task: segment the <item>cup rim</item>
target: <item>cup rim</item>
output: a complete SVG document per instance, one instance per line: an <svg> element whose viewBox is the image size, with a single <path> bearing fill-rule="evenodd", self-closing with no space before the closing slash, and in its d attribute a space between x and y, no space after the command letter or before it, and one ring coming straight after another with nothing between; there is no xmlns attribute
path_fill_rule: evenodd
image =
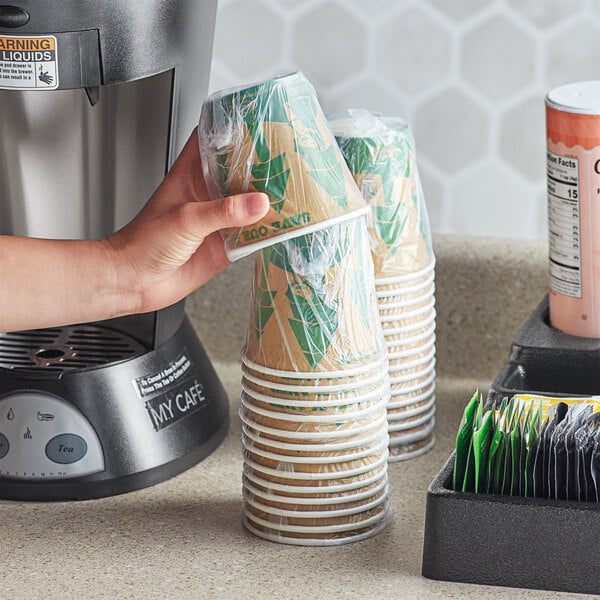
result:
<svg viewBox="0 0 600 600"><path fill-rule="evenodd" d="M418 304L429 298L433 298L435 294L435 287L433 287L431 291L426 294L421 294L418 298L395 302L383 303L378 303L378 309L381 313L382 310L410 307L413 305Z"/></svg>
<svg viewBox="0 0 600 600"><path fill-rule="evenodd" d="M387 477L387 468L381 465L381 468L370 478L363 480L356 481L352 483L320 486L298 486L294 485L277 483L257 477L253 473L249 473L243 469L243 476L257 484L272 490L310 494L319 493L333 493L352 490L367 486L377 481L383 477Z"/></svg>
<svg viewBox="0 0 600 600"><path fill-rule="evenodd" d="M277 420L303 424L327 425L331 424L354 421L358 421L369 417L386 408L389 398L389 394L386 398L379 401L373 406L363 410L358 410L340 414L310 415L287 413L272 411L259 407L255 407L247 402L242 393L241 400L241 406L254 413L260 416Z"/></svg>
<svg viewBox="0 0 600 600"><path fill-rule="evenodd" d="M399 401L393 401L394 395L390 395L390 400L388 403L388 408L402 408L418 402L422 401L432 394L435 394L435 384L430 387L432 388L425 392L413 397L407 398L403 400ZM405 394L401 393L395 396L401 396Z"/></svg>
<svg viewBox="0 0 600 600"><path fill-rule="evenodd" d="M412 343L416 343L431 336L435 337L435 329L436 331L435 323L432 323L428 330L425 331L420 334L411 337L403 338L399 340L388 340L389 336L396 334L390 334L384 335L385 342L388 350L388 359L389 357L389 349L395 347L399 345L407 345Z"/></svg>
<svg viewBox="0 0 600 600"><path fill-rule="evenodd" d="M259 365L246 357L243 353L241 357L242 365L254 371L271 376L287 379L313 379L317 380L324 379L340 379L363 374L374 370L385 362L387 355L383 352L378 360L362 364L352 369L320 372L307 372L287 371L275 369Z"/></svg>
<svg viewBox="0 0 600 600"><path fill-rule="evenodd" d="M429 363L425 369L413 373L409 373L405 375L392 377L392 374L400 371L404 370L404 368L397 371L390 371L390 385L395 384L408 382L414 379L418 379L425 376L432 371L434 371L436 362L435 359L429 361ZM405 367L408 368L413 368L411 367Z"/></svg>
<svg viewBox="0 0 600 600"><path fill-rule="evenodd" d="M408 452L403 454L395 455L390 454L390 459L389 457L388 462L398 462L418 457L426 453L432 449L435 444L436 440L435 434L431 439L425 446Z"/></svg>
<svg viewBox="0 0 600 600"><path fill-rule="evenodd" d="M401 393L404 394L413 392L418 390L429 385L436 380L436 372L434 367L427 379L423 382L417 382L411 386L408 387L400 392L399 391L396 395ZM394 382L390 379L390 384L392 385L398 383L405 383L404 381L400 381ZM394 392L392 390L391 394Z"/></svg>
<svg viewBox="0 0 600 600"><path fill-rule="evenodd" d="M352 437L369 430L387 421L387 416L384 409L381 416L369 423L351 430L343 430L335 432L297 432L277 429L258 424L245 419L242 414L239 415L240 419L249 427L257 431L280 437L292 439L304 439L313 441L334 439L348 437Z"/></svg>
<svg viewBox="0 0 600 600"><path fill-rule="evenodd" d="M381 323L408 319L416 317L427 313L431 311L435 310L435 297L432 296L430 302L426 305L417 309L410 311L388 315L383 315L379 314L379 319Z"/></svg>
<svg viewBox="0 0 600 600"><path fill-rule="evenodd" d="M330 498L315 498L305 497L281 496L274 494L269 494L265 493L246 481L242 480L243 488L248 490L255 495L276 502L289 503L313 505L323 504L324 505L335 504L336 502L343 503L357 501L367 498L379 492L390 485L388 480L387 473L376 486L375 488L361 493L344 496L340 496L334 499Z"/></svg>
<svg viewBox="0 0 600 600"><path fill-rule="evenodd" d="M254 442L275 448L286 450L292 450L307 452L328 450L335 451L358 448L372 443L381 438L387 437L387 427L382 430L380 426L370 435L360 442L361 438L353 439L340 445L332 444L296 444L278 441L267 438L262 438L255 439L256 434L248 431L251 427L242 423L242 433Z"/></svg>
<svg viewBox="0 0 600 600"><path fill-rule="evenodd" d="M388 412L388 423L391 421L400 419L409 418L423 413L435 406L436 400L435 392L433 393L431 398L427 404L404 411L400 414L397 415L393 412L391 416ZM388 410L394 410L400 408L405 408L402 406L395 406L388 404Z"/></svg>
<svg viewBox="0 0 600 600"><path fill-rule="evenodd" d="M404 358L412 356L421 352L429 349L435 346L436 340L435 335L431 335L431 339L421 346L416 348L412 348L405 350L397 352L393 352L388 355L389 360L394 360L400 358Z"/></svg>
<svg viewBox="0 0 600 600"><path fill-rule="evenodd" d="M242 516L242 522L244 526L249 532L258 537L265 540L289 545L306 546L337 546L352 542L360 541L373 537L383 531L388 524L391 513L389 509L380 522L366 531L345 537L327 538L295 538L291 536L284 536L268 533L255 528L248 519Z"/></svg>
<svg viewBox="0 0 600 600"><path fill-rule="evenodd" d="M430 285L435 282L435 274L431 273L425 281L411 286L403 287L398 287L393 289L379 290L376 289L376 296L379 300L379 298L384 298L396 295L402 295L416 292ZM377 289L377 285L385 285L375 283ZM391 284L384 284L389 285Z"/></svg>
<svg viewBox="0 0 600 600"><path fill-rule="evenodd" d="M358 453L326 457L311 456L303 457L288 455L282 455L247 446L243 440L243 450L246 450L264 458L281 462L289 462L301 464L331 464L341 462L348 462L354 460L359 460L377 453L388 446L388 440L383 438L381 443L376 446L374 445L366 450ZM327 452L327 450L323 450L320 452Z"/></svg>
<svg viewBox="0 0 600 600"><path fill-rule="evenodd" d="M375 384L386 378L387 373L386 363L382 363L381 367L386 367L374 376L351 383L341 384L336 384L321 386L300 386L284 383L264 381L252 375L242 371L243 377L247 380L257 385L270 388L275 390L296 392L300 391L305 392L330 392L345 391L353 389L359 389L368 385Z"/></svg>
<svg viewBox="0 0 600 600"><path fill-rule="evenodd" d="M251 398L258 401L276 405L282 405L294 407L329 407L344 406L352 404L357 404L374 400L384 392L389 393L389 384L386 377L384 383L369 393L360 395L347 399L343 399L331 401L301 400L297 400L275 397L252 390L247 387L244 382L243 377L241 385L243 392Z"/></svg>
<svg viewBox="0 0 600 600"><path fill-rule="evenodd" d="M319 481L349 477L365 473L383 464L387 461L388 451L386 447L381 457L369 464L344 471L318 472L283 472L279 470L264 466L257 463L245 456L243 458L244 464L261 473L284 479L291 479L301 481Z"/></svg>
<svg viewBox="0 0 600 600"><path fill-rule="evenodd" d="M388 335L396 335L413 331L420 329L429 325L433 323L435 328L435 321L437 314L434 307L430 316L425 319L417 321L416 323L411 323L410 325L386 329L383 329L384 337ZM386 322L393 322L391 321L383 321ZM399 320L404 320L402 319L396 319Z"/></svg>
<svg viewBox="0 0 600 600"><path fill-rule="evenodd" d="M409 443L419 441L425 438L434 430L435 424L435 416L425 426L421 428L421 431L413 432L409 434L404 434L396 436L390 436L389 448L392 448L399 445L403 445Z"/></svg>
<svg viewBox="0 0 600 600"><path fill-rule="evenodd" d="M294 230L266 238L254 243L239 247L225 249L227 257L232 263L257 251L276 244L322 230L326 228L331 227L349 220L365 216L370 212L370 207L366 205L350 212L346 213Z"/></svg>
<svg viewBox="0 0 600 600"><path fill-rule="evenodd" d="M400 417L395 419L388 416L388 432L393 434L394 433L408 430L419 427L426 424L435 416L436 412L435 399L428 408L427 406L428 412L420 413L416 413L419 418L412 421L405 421L405 419L411 417Z"/></svg>
<svg viewBox="0 0 600 600"><path fill-rule="evenodd" d="M375 277L375 285L389 285L394 283L398 283L413 280L411 279L416 279L425 275L434 269L436 262L434 257L431 262L427 266L422 269L409 273L397 276L387 277Z"/></svg>
<svg viewBox="0 0 600 600"><path fill-rule="evenodd" d="M436 351L435 344L432 344L427 354L413 360L409 360L399 366L393 365L389 365L388 372L391 378L391 373L399 373L402 371L406 371L406 369L413 369L422 365L425 365L433 360L435 361L435 355ZM404 357L400 356L392 360L397 360ZM419 354L418 352L415 354Z"/></svg>
<svg viewBox="0 0 600 600"><path fill-rule="evenodd" d="M290 533L334 533L362 529L385 518L389 511L389 507L376 514L362 521L343 524L324 526L314 526L286 525L270 522L254 515L244 507L244 516L259 525L268 529Z"/></svg>
<svg viewBox="0 0 600 600"><path fill-rule="evenodd" d="M389 484L386 491L374 493L373 496L378 496L377 498L365 504L349 508L318 511L296 511L289 509L284 509L263 504L247 497L246 488L243 488L243 502L268 514L283 517L308 518L329 518L341 517L356 514L370 510L380 505L389 500Z"/></svg>

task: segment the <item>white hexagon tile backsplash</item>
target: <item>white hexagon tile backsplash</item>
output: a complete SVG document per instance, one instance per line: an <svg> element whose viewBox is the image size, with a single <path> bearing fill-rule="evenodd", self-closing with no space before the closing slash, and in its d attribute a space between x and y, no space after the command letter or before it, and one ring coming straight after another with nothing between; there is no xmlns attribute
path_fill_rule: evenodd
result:
<svg viewBox="0 0 600 600"><path fill-rule="evenodd" d="M326 113L358 106L409 120L416 138L419 166L433 228L436 232L535 239L546 237L545 154L544 96L551 87L570 81L600 78L600 0L219 0L210 91L301 69L314 84Z"/></svg>

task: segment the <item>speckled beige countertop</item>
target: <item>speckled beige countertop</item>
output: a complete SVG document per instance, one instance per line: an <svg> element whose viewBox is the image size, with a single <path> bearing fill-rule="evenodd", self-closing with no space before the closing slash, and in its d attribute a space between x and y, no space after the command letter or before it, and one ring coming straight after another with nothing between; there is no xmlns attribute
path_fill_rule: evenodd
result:
<svg viewBox="0 0 600 600"><path fill-rule="evenodd" d="M203 462L183 474L160 485L121 496L88 502L49 504L0 503L0 600L125 598L254 599L342 598L375 599L483 598L508 599L571 598L575 595L457 584L425 580L420 574L426 487L450 453L463 406L476 385L487 386L506 357L511 339L545 292L545 252L543 244L437 238L438 356L439 361L437 446L424 457L390 465L390 482L393 517L387 529L375 538L339 547L312 548L281 545L257 539L243 529L240 520L241 498L241 453L240 428L236 413L239 402L239 367L237 360L246 319L247 261L236 265L194 295L189 309L229 394L232 409L231 430L223 444Z"/></svg>

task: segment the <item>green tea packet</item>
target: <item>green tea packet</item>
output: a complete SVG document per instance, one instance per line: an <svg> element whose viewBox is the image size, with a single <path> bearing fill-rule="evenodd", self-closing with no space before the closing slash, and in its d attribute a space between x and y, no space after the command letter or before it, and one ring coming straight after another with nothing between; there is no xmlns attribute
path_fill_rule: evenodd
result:
<svg viewBox="0 0 600 600"><path fill-rule="evenodd" d="M488 476L486 492L495 494L498 493L498 483L500 467L498 463L502 461L504 442L504 433L499 425L504 416L508 402L508 398L504 397L497 411L495 411L493 429L488 458Z"/></svg>
<svg viewBox="0 0 600 600"><path fill-rule="evenodd" d="M511 495L522 495L521 487L522 469L521 461L522 441L522 421L525 417L524 413L526 410L522 403L515 403L513 418L510 432L511 470L509 493Z"/></svg>
<svg viewBox="0 0 600 600"><path fill-rule="evenodd" d="M485 414L481 415L483 408L483 402L479 402L477 424L474 430L472 441L474 460L475 478L474 491L477 493L486 491L489 477L488 468L488 460L493 433L494 425L495 402L492 406Z"/></svg>
<svg viewBox="0 0 600 600"><path fill-rule="evenodd" d="M456 439L456 452L453 476L453 489L456 491L463 491L463 485L469 461L469 455L472 454L472 443L473 425L479 397L479 392L476 390L466 407L463 414Z"/></svg>
<svg viewBox="0 0 600 600"><path fill-rule="evenodd" d="M530 412L530 416L527 426L526 434L523 436L526 456L525 461L523 495L526 497L534 497L534 470L535 460L539 444L539 438L542 407L541 402L538 401L535 406L532 404Z"/></svg>

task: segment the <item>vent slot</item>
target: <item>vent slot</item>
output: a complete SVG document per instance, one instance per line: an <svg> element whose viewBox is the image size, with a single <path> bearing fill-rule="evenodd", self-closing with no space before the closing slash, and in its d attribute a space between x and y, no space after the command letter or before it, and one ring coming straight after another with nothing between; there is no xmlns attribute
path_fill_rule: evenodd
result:
<svg viewBox="0 0 600 600"><path fill-rule="evenodd" d="M76 325L67 327L6 333L0 333L0 367L15 370L24 370L71 371L95 367L128 359L141 354L145 351L144 347L134 339L123 333L105 327Z"/></svg>

